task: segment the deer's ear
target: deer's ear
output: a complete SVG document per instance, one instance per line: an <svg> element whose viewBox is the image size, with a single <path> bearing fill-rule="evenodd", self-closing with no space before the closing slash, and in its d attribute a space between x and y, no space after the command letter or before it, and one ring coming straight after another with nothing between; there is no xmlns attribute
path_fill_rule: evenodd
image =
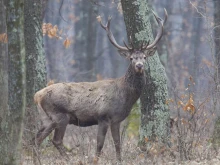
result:
<svg viewBox="0 0 220 165"><path fill-rule="evenodd" d="M128 58L130 57L130 52L127 50L118 50L119 54L123 57Z"/></svg>
<svg viewBox="0 0 220 165"><path fill-rule="evenodd" d="M152 48L148 50L146 50L146 55L149 56L153 56L155 53L157 49L156 45L155 47Z"/></svg>

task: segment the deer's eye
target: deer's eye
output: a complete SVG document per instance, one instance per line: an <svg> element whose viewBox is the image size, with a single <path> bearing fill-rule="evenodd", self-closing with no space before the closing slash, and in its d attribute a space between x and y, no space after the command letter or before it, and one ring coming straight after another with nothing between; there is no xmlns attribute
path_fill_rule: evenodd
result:
<svg viewBox="0 0 220 165"><path fill-rule="evenodd" d="M145 59L146 59L146 56L142 57Z"/></svg>
<svg viewBox="0 0 220 165"><path fill-rule="evenodd" d="M130 60L133 60L133 57L130 57Z"/></svg>

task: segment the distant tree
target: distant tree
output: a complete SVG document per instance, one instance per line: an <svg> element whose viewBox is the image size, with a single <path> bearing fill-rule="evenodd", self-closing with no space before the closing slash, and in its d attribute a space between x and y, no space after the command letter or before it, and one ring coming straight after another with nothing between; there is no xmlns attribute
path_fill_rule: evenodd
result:
<svg viewBox="0 0 220 165"><path fill-rule="evenodd" d="M75 25L75 31L76 37L75 35L74 54L74 59L77 63L73 66L78 70L77 73L80 73L78 77L77 74L74 81L88 81L95 80L94 69L94 62L96 43L96 37L97 27L98 25L96 19L96 13L98 9L97 5L91 4L90 5L88 1L79 1L75 6L75 16L80 18L79 19Z"/></svg>
<svg viewBox="0 0 220 165"><path fill-rule="evenodd" d="M44 39L44 43L45 51L47 62L47 78L50 80L62 81L62 78L60 78L60 74L64 75L64 74L59 63L63 62L62 61L60 57L61 51L63 55L64 53L64 49L63 51L61 45L61 41L56 39L45 36ZM57 24L58 28L62 21L61 21L62 19L58 16L57 15L58 12L54 12L60 5L61 4L57 1L48 1L48 3L45 12L44 23L51 23L53 26ZM63 2L63 3L67 1L64 0ZM50 10L51 9L53 10Z"/></svg>
<svg viewBox="0 0 220 165"><path fill-rule="evenodd" d="M9 93L8 102L9 110L5 109L5 121L3 125L4 127L4 134L3 139L0 140L1 155L0 164L7 164L14 165L21 164L21 141L23 126L23 121L26 103L25 99L26 94L25 85L25 56L24 33L24 0L11 0L9 1L4 1L6 6L6 19L8 39L8 89Z"/></svg>
<svg viewBox="0 0 220 165"><path fill-rule="evenodd" d="M157 54L153 56L148 58L148 62L146 64L146 70L145 68L146 76L146 83L145 88L141 97L141 117L140 136L140 140L139 144L142 149L146 149L146 140L154 141L158 140L161 142L167 142L169 136L168 135L169 127L168 129L169 113L166 103L168 91L167 90L167 85L166 76L164 68L161 63ZM147 42L148 40L152 41L154 39L150 22L151 14L149 7L148 0L121 0L127 32L127 36L133 41L135 47L138 48L141 42L143 41Z"/></svg>
<svg viewBox="0 0 220 165"><path fill-rule="evenodd" d="M46 67L45 56L43 46L42 23L42 8L43 8L41 0L37 1L33 0L25 0L24 9L24 26L25 44L25 48L26 56L25 60L26 64L26 99L27 103L26 108L25 127L27 131L25 131L25 138L31 139L29 138L34 136L33 135L35 131L37 122L38 122L37 117L37 111L35 108L34 102L33 101L33 97L36 92L37 91L46 86Z"/></svg>

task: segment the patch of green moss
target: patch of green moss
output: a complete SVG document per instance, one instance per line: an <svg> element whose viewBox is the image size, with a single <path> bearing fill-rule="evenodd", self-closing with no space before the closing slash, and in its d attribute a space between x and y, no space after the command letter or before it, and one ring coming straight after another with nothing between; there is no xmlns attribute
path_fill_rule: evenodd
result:
<svg viewBox="0 0 220 165"><path fill-rule="evenodd" d="M129 137L134 137L132 136L138 137L139 135L140 118L140 111L138 103L135 103L129 116L128 117L128 122L127 133Z"/></svg>

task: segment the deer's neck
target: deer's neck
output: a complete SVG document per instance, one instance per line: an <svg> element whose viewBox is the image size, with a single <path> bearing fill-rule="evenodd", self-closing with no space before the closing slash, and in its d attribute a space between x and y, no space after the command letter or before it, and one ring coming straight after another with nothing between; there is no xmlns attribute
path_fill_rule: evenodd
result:
<svg viewBox="0 0 220 165"><path fill-rule="evenodd" d="M129 87L134 93L136 95L138 95L138 98L140 96L142 89L144 85L144 74L136 73L133 68L131 64L130 64L124 77L124 81L125 85Z"/></svg>

